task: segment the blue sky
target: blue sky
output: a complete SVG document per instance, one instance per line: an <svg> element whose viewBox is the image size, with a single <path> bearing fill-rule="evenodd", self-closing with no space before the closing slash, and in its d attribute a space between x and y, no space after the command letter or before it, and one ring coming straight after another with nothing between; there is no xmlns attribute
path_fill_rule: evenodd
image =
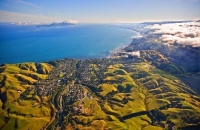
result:
<svg viewBox="0 0 200 130"><path fill-rule="evenodd" d="M71 19L72 20L76 20L81 22L96 23L110 23L129 22L127 23L133 22L133 23L149 21L155 21L178 20L191 20L200 19L200 0L0 0L0 22L32 22L36 21L43 22L54 21L67 20Z"/></svg>

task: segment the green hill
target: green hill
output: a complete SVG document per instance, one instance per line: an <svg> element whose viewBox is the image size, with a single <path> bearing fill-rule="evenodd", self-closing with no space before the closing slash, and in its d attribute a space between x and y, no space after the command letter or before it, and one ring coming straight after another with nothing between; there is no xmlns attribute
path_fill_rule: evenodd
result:
<svg viewBox="0 0 200 130"><path fill-rule="evenodd" d="M0 67L1 73L0 77L1 85L1 107L0 128L3 129L76 129L120 129L139 130L143 129L147 130L152 129L158 130L167 129L174 127L182 129L196 127L200 124L200 98L198 94L180 80L175 76L185 73L172 63L163 55L155 51L141 51L141 57L124 58L120 57L112 58L80 60L65 59L46 63L33 63L7 64Z"/></svg>
<svg viewBox="0 0 200 130"><path fill-rule="evenodd" d="M1 113L0 120L0 128L4 130L21 129L40 129L45 126L50 119L50 110L49 103L46 102L46 104L41 104L41 99L35 93L32 89L34 87L33 84L39 80L43 80L47 78L47 74L54 68L49 64L45 63L23 63L19 64L6 64L0 67L0 72L1 70L0 77L0 104L1 108L0 113ZM22 99L22 95L26 92L28 92L26 96L30 98Z"/></svg>

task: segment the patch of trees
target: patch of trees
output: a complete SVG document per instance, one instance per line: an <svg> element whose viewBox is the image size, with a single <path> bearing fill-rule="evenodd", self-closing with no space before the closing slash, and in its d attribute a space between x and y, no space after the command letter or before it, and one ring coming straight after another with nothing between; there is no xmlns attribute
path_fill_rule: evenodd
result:
<svg viewBox="0 0 200 130"><path fill-rule="evenodd" d="M152 115L156 118L157 122L166 121L167 120L167 116L169 115L166 115L159 110L157 109L152 110L150 111Z"/></svg>
<svg viewBox="0 0 200 130"><path fill-rule="evenodd" d="M96 88L95 92L102 92L103 91L103 87L102 86L98 86L100 87Z"/></svg>
<svg viewBox="0 0 200 130"><path fill-rule="evenodd" d="M131 90L133 86L132 84L126 84L126 86L125 87L119 84L117 87L117 90L122 93L131 93Z"/></svg>
<svg viewBox="0 0 200 130"><path fill-rule="evenodd" d="M20 94L20 98L22 99L26 99L27 97L27 96L31 90L32 89L28 87L24 92Z"/></svg>
<svg viewBox="0 0 200 130"><path fill-rule="evenodd" d="M128 98L126 97L125 96L122 100L123 105L124 104L127 104L128 102Z"/></svg>
<svg viewBox="0 0 200 130"><path fill-rule="evenodd" d="M148 114L148 111L139 111L141 112L132 113L124 116L119 120L122 121L135 117Z"/></svg>
<svg viewBox="0 0 200 130"><path fill-rule="evenodd" d="M57 63L56 61L48 61L50 62L46 62L49 64L55 67L56 67Z"/></svg>
<svg viewBox="0 0 200 130"><path fill-rule="evenodd" d="M107 93L105 97L108 98L114 97L113 96L117 93L119 92L112 90L111 92Z"/></svg>
<svg viewBox="0 0 200 130"><path fill-rule="evenodd" d="M200 123L197 124L189 125L182 127L178 127L178 130L199 130L200 127Z"/></svg>
<svg viewBox="0 0 200 130"><path fill-rule="evenodd" d="M147 76L148 76L150 75L146 72L142 72L138 73L138 78L143 78Z"/></svg>
<svg viewBox="0 0 200 130"><path fill-rule="evenodd" d="M32 82L27 79L25 79L25 78L18 75L15 75L17 79L25 84L32 84Z"/></svg>

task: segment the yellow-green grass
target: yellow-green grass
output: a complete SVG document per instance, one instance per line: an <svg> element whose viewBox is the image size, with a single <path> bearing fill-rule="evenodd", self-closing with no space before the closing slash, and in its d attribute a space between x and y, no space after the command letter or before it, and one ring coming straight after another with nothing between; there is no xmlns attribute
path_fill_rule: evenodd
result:
<svg viewBox="0 0 200 130"><path fill-rule="evenodd" d="M177 94L179 93L169 92L162 92L164 93L154 95L155 98L160 98L158 99L162 98L169 99L167 98L177 97Z"/></svg>
<svg viewBox="0 0 200 130"><path fill-rule="evenodd" d="M23 63L23 65L19 64L5 64L5 65L0 67L0 68L4 70L3 73L7 73L14 74L20 73L21 71L25 73L26 72L35 72L33 73L37 74L36 64L34 63ZM40 69L42 70L44 74L48 74L53 68L50 64L44 63L38 63L40 66L39 70ZM26 66L27 67L22 67L22 66Z"/></svg>
<svg viewBox="0 0 200 130"><path fill-rule="evenodd" d="M2 87L0 92L1 94L6 92L7 100L7 102L11 102L18 98L19 98L19 94L22 93L23 93L28 86L24 85L21 85L21 83L28 83L32 84L37 81L36 78L38 75L38 79L44 79L48 76L43 74L39 74L35 72L36 67L34 63L23 63L20 67L20 64L7 64L3 66L0 67L0 69L2 69L5 71L1 72L1 80L5 79L4 82L5 85ZM49 71L52 69L52 65L51 67L50 65L45 63L41 63L42 66L47 68L42 68ZM21 66L25 66L27 70L22 70L25 69ZM18 92L16 91L21 91L20 93ZM22 68L24 69L21 69ZM31 77L32 76L34 77Z"/></svg>
<svg viewBox="0 0 200 130"><path fill-rule="evenodd" d="M84 107L89 109L91 113L87 116L81 115L76 115L71 118L76 119L77 126L82 129L92 129L96 127L101 127L105 126L109 129L123 129L121 130L130 129L132 130L143 129L145 130L152 129L158 130L163 129L159 126L150 126L151 120L147 115L138 116L127 119L123 121L124 122L119 121L120 117L126 116L126 115L148 110L157 109L170 103L170 101L175 101L179 100L182 105L181 108L169 108L164 110L160 110L166 115L168 114L170 115L166 118L172 120L176 124L176 128L180 126L185 125L181 118L188 115L192 118L193 117L197 118L200 117L199 102L199 97L191 94L192 92L190 88L185 85L179 80L168 74L160 70L154 71L155 67L152 66L148 63L143 63L139 64L135 64L129 65L118 64L110 65L104 73L107 77L104 79L105 83L100 85L103 91L99 93L103 96L113 91L118 92L112 97L105 100L99 101L99 104L95 98L90 100L86 98L83 101L85 102ZM29 100L18 100L12 103L11 102L7 105L11 108L9 110L12 117L10 123L12 126L12 130L16 122L21 122L25 119L50 119L50 105L48 102L51 97L44 97L43 99L42 108L40 99L41 100L38 96L34 96L36 100L33 99ZM14 101L11 99L15 99L15 94L19 88L22 92L29 86L20 86L21 81L16 78L16 75L28 76L23 79L33 80L37 80L37 78L32 78L29 73L41 76L44 79L46 75L42 74L38 74L34 67L35 64L31 64L32 68L24 68L21 71L15 64L13 67L7 68L7 72L3 73L7 77L6 82L6 87L1 88L1 91L8 93L9 102L10 101ZM120 92L116 89L119 84L125 88L128 84L134 86L129 93ZM20 127L19 129L28 129L28 127L35 125L31 122L25 122L25 124L18 123ZM91 63L90 69L97 70L97 66ZM112 84L110 82L106 83L106 81L119 81L123 82L118 84L116 83ZM51 66L46 69L42 68L43 73L47 73ZM127 72L125 67L131 67L132 72ZM129 100L124 104L121 102L124 98ZM131 75L141 75L141 76L135 79ZM1 82L5 76L0 75L0 80ZM4 124L3 119L5 118L0 117L0 122L2 118L2 122L0 124ZM32 90L28 96L31 97L33 93ZM8 123L4 128L9 128ZM95 76L95 72L91 71L94 76ZM42 129L41 125L37 129ZM4 117L7 115L4 111ZM40 65L43 67L46 65ZM23 65L26 67L28 65ZM11 74L12 70L14 72ZM33 79L28 79L30 77ZM67 89L65 93L67 93Z"/></svg>
<svg viewBox="0 0 200 130"><path fill-rule="evenodd" d="M99 70L99 69L96 64L90 64L90 68L94 70Z"/></svg>
<svg viewBox="0 0 200 130"><path fill-rule="evenodd" d="M95 120L95 117L93 116L73 116L73 119L77 122L75 123L86 125L88 124L94 120Z"/></svg>
<svg viewBox="0 0 200 130"><path fill-rule="evenodd" d="M48 74L53 68L50 64L44 63L40 63L41 67L40 69L41 69L44 74Z"/></svg>
<svg viewBox="0 0 200 130"><path fill-rule="evenodd" d="M145 115L141 115L143 116L139 116L128 119L124 121L128 129L137 130L141 130L143 126L144 127L149 125L149 122L151 122L150 118L149 118Z"/></svg>
<svg viewBox="0 0 200 130"><path fill-rule="evenodd" d="M29 63L21 63L19 64L19 68L26 70L29 70L35 72L37 71L37 69L35 65L35 63L31 62Z"/></svg>
<svg viewBox="0 0 200 130"><path fill-rule="evenodd" d="M46 117L37 118L33 117L29 117L17 116L14 114L10 114L10 115L9 119L10 118L8 122L2 129L3 130L29 130L27 129L32 130L36 130L43 129L44 126L45 128L45 125L49 122L50 118Z"/></svg>
<svg viewBox="0 0 200 130"><path fill-rule="evenodd" d="M16 126L19 129L42 129L50 119L50 108L47 102L50 99L42 101L47 104L45 105L39 105L40 99L37 95L31 100L20 100L19 98L21 93L23 93L29 85L27 84L32 84L38 80L36 79L46 79L47 75L37 73L36 64L34 63L25 63L21 64L7 64L3 66L0 67L1 70L3 70L0 75L0 80L5 85L1 87L0 95L1 94L5 95L4 96L4 102L0 101L1 111L0 126L4 129L11 129L9 130L15 129ZM49 72L52 68L53 67L48 64L44 63L41 64L42 68L40 69L44 69L45 73ZM33 90L28 93L27 97L31 98L34 92ZM8 123L4 126L2 126L6 123L4 121L7 116L9 116L8 121ZM2 110L2 106L4 106L4 109L9 109L9 115L6 110ZM22 120L24 121L19 121ZM19 122L21 123L16 123Z"/></svg>
<svg viewBox="0 0 200 130"><path fill-rule="evenodd" d="M21 70L20 73L26 76L28 76L36 80L40 79L40 80L48 78L47 77L47 75L45 74L41 74L34 72L25 70Z"/></svg>
<svg viewBox="0 0 200 130"><path fill-rule="evenodd" d="M198 110L200 113L200 106L197 106L199 105L194 103L194 105L190 99L186 99L185 101L181 101L182 107L184 109Z"/></svg>
<svg viewBox="0 0 200 130"><path fill-rule="evenodd" d="M175 123L176 127L177 128L183 126L187 124L187 122L185 122L181 119L184 118L189 119L187 120L193 119L195 118L199 120L200 118L200 111L196 111L191 109L186 109L174 108L170 108L166 110L162 110L162 111L164 114L168 114L169 115L168 118L169 119Z"/></svg>
<svg viewBox="0 0 200 130"><path fill-rule="evenodd" d="M114 95L113 98L117 100L122 101L123 98L127 96L126 95L125 93L118 93Z"/></svg>
<svg viewBox="0 0 200 130"><path fill-rule="evenodd" d="M3 73L12 73L10 74L15 73L19 73L20 69L21 70L18 66L17 64L5 64L5 65L0 67L2 69L4 69Z"/></svg>
<svg viewBox="0 0 200 130"><path fill-rule="evenodd" d="M91 106L90 104L91 108L90 106L91 112L91 116L80 116L82 115L73 116L73 119L76 120L76 123L86 125L90 123L95 120L106 120L107 116L102 110L100 106L99 105L96 100L92 99Z"/></svg>
<svg viewBox="0 0 200 130"><path fill-rule="evenodd" d="M64 95L68 93L69 91L69 86L66 86L64 91L63 94Z"/></svg>
<svg viewBox="0 0 200 130"><path fill-rule="evenodd" d="M62 78L64 76L62 72L59 73L59 78Z"/></svg>
<svg viewBox="0 0 200 130"><path fill-rule="evenodd" d="M122 64L114 64L114 67L117 68L123 68L125 66Z"/></svg>
<svg viewBox="0 0 200 130"><path fill-rule="evenodd" d="M106 69L108 69L106 73L105 71L105 74L110 73L115 73L122 74L122 75L126 73L126 72L123 68L122 70L123 65L121 64L114 64L116 65L111 65Z"/></svg>
<svg viewBox="0 0 200 130"><path fill-rule="evenodd" d="M38 104L39 105L34 105L32 101L32 104L30 100L30 104L28 101L20 101L19 104L11 104L10 109L10 113L14 113L26 116L41 117L45 117L43 116L50 117L50 110L49 106L44 106L44 105L42 106Z"/></svg>
<svg viewBox="0 0 200 130"><path fill-rule="evenodd" d="M5 78L4 84L5 84L1 89L1 93L3 93L7 91L5 90L10 90L10 89L14 90L23 89L20 85L20 81L18 81L18 79L13 76L15 75L11 74L6 74L2 73L2 74Z"/></svg>
<svg viewBox="0 0 200 130"><path fill-rule="evenodd" d="M108 94L108 93L113 91L117 91L116 85L117 86L116 84L103 84L99 85L102 86L103 91L99 93L103 96L107 96L105 95Z"/></svg>
<svg viewBox="0 0 200 130"><path fill-rule="evenodd" d="M36 102L41 102L41 99L37 94L34 98L34 100L38 101Z"/></svg>
<svg viewBox="0 0 200 130"><path fill-rule="evenodd" d="M162 93L162 89L160 88L157 88L149 90L149 93L153 94L151 95L161 94Z"/></svg>
<svg viewBox="0 0 200 130"><path fill-rule="evenodd" d="M23 82L27 82L28 84L32 84L37 81L31 77L26 76L21 74L15 74L15 77L19 80Z"/></svg>
<svg viewBox="0 0 200 130"><path fill-rule="evenodd" d="M142 129L145 130L164 130L159 126L155 126L149 125L147 126L146 126Z"/></svg>
<svg viewBox="0 0 200 130"><path fill-rule="evenodd" d="M92 99L91 107L92 105L91 110L92 108L92 115L97 119L101 118L102 119L106 119L107 115L105 113L101 108L99 104L98 104L96 100Z"/></svg>
<svg viewBox="0 0 200 130"><path fill-rule="evenodd" d="M98 128L102 130L105 128L107 123L103 120L94 120L91 124L94 129L97 129Z"/></svg>
<svg viewBox="0 0 200 130"><path fill-rule="evenodd" d="M143 94L140 94L137 90L133 90L130 97L129 98L134 100L129 100L128 103L124 104L124 107L122 107L115 105L114 104L113 109L119 113L120 115L124 116L128 114L134 113L142 111L145 111L146 109L144 101L144 97L143 96L142 98Z"/></svg>
<svg viewBox="0 0 200 130"><path fill-rule="evenodd" d="M2 109L3 104L1 100L0 101L0 112Z"/></svg>
<svg viewBox="0 0 200 130"><path fill-rule="evenodd" d="M124 86L127 84L131 84L133 86L137 86L137 85L134 80L134 79L131 78L129 74L130 73L128 73L122 68L125 67L121 64L117 64L113 65L110 65L108 68L107 72L105 72L105 75L109 75L103 80L108 81L121 81L119 80L123 81L121 85Z"/></svg>
<svg viewBox="0 0 200 130"><path fill-rule="evenodd" d="M148 82L143 83L143 87L144 86L149 89L153 89L158 87L158 82L152 78L147 81Z"/></svg>
<svg viewBox="0 0 200 130"><path fill-rule="evenodd" d="M182 104L181 108L169 108L164 110L160 110L166 115L168 114L170 115L166 118L172 120L176 124L176 128L182 125L182 121L181 117L183 117L185 113L189 113L187 114L198 118L200 112L199 107L199 96L191 96L191 92L193 93L190 88L183 84L181 81L167 73L160 70L154 71L155 67L152 66L147 63L140 63L142 64L126 65L121 65L117 64L111 65L106 69L108 70L104 73L107 77L103 80L108 81L117 81L121 80L123 82L120 85L125 88L127 84L133 85L134 86L129 94L121 92L121 93L116 89L119 84L115 84L107 83L101 84L103 92L99 93L103 96L110 92L114 91L119 92L112 96L113 97L103 102L102 110L99 110L100 112L89 119L82 118L82 120L87 120L86 122L90 122L88 120L93 120L98 116L95 116L105 112L108 116L105 118L99 118L106 120L108 129L129 129L137 130L146 129L144 130L152 129L159 130L163 129L159 126L150 126L151 120L147 115L138 116L127 119L122 122L119 121L119 117L125 116L134 113L149 110L157 109L161 107L165 106L172 103L169 101L178 101ZM125 66L131 67L131 70L135 70L132 72L128 72L124 70ZM135 79L130 77L134 74L136 75L145 74ZM122 104L121 101L125 98L129 100L126 104ZM166 123L164 120L162 123Z"/></svg>
<svg viewBox="0 0 200 130"><path fill-rule="evenodd" d="M114 115L112 114L117 115L118 115L123 116L121 115L120 114L119 112L114 110L105 102L103 108L104 106L104 112L106 112L108 114Z"/></svg>
<svg viewBox="0 0 200 130"><path fill-rule="evenodd" d="M32 98L34 93L36 92L33 90L31 90L27 95L26 97L28 98Z"/></svg>
<svg viewBox="0 0 200 130"><path fill-rule="evenodd" d="M145 88L149 90L149 94L146 98L146 104L149 109L149 110L156 109L157 109L163 106L170 104L170 100L174 101L179 100L180 100L182 104L182 108L176 108L177 112L172 114L170 114L169 118L173 120L177 123L177 126L180 126L181 119L181 118L182 117L173 118L174 115L176 117L176 114L181 112L180 116L184 114L181 111L196 113L193 115L198 117L200 111L199 102L190 96L190 95L191 94L186 91L191 89L185 85L179 80L178 79L174 80L171 79L169 74L165 74L165 78L160 75L151 73L151 72L154 68L150 66L149 70L145 65L145 68L142 64L139 66L132 66L138 69L134 72L133 73L129 73L130 75L134 73L139 73L143 71L144 71L148 73L148 75L143 77L144 78L137 79L135 80L137 84L138 85L143 88ZM145 110L144 105L145 107L144 100L145 96L141 94L140 94L142 98L141 99L137 99L134 97L132 102L137 101L141 101L141 103L136 103L136 105L140 104L144 104L140 107L144 109L137 109L140 110ZM115 98L119 100L123 100L124 95L119 93L112 98ZM169 108L169 113L168 110L164 110L165 114L170 113L170 111L174 108ZM118 106L114 106L114 110L116 111ZM123 108L123 110L127 110L126 105ZM136 92L131 92L135 94L140 92L134 91ZM151 128L153 126L149 126L145 129ZM157 127L157 129L162 129L159 127ZM197 100L200 97L196 97ZM132 106L128 106L129 109ZM164 89L167 88L167 91ZM117 109L120 110L120 107ZM112 70L114 69L113 67ZM181 101L184 100L186 101Z"/></svg>
<svg viewBox="0 0 200 130"><path fill-rule="evenodd" d="M119 121L107 121L107 128L111 130L128 130L127 126L123 123L118 120Z"/></svg>
<svg viewBox="0 0 200 130"><path fill-rule="evenodd" d="M132 89L132 93L128 96L127 97L125 93L118 93L115 95L114 95L112 99L117 99L115 100L121 101L122 99L126 97L126 98L130 99L125 105L124 103L122 108L122 106L114 105L112 104L113 109L106 103L105 102L104 106L106 110L107 111L111 113L115 113L121 117L129 114L138 112L143 111L147 110L146 109L146 107L144 101L144 95L140 93L139 93L137 89ZM118 103L122 104L120 102Z"/></svg>
<svg viewBox="0 0 200 130"><path fill-rule="evenodd" d="M88 108L90 104L90 100L88 98L84 98L83 103L84 101L84 108Z"/></svg>
<svg viewBox="0 0 200 130"><path fill-rule="evenodd" d="M159 108L167 105L170 104L170 101L169 101L165 99L157 99L153 97L147 99L148 110L158 109Z"/></svg>
<svg viewBox="0 0 200 130"><path fill-rule="evenodd" d="M49 96L43 96L42 99L42 103L45 104L45 103L49 104L48 100L49 102L51 98L50 94Z"/></svg>
<svg viewBox="0 0 200 130"><path fill-rule="evenodd" d="M92 126L84 126L80 124L76 125L76 129L83 130L96 130L96 129L100 130L104 130L107 126L106 125L107 123L103 120L95 120L91 122L93 123L89 124Z"/></svg>
<svg viewBox="0 0 200 130"><path fill-rule="evenodd" d="M19 99L15 102L13 102L13 104L21 106L26 106L36 103L34 100L23 100Z"/></svg>
<svg viewBox="0 0 200 130"><path fill-rule="evenodd" d="M6 91L7 99L7 100L11 102L19 98L20 94L15 90L14 90L10 89L12 90L8 90Z"/></svg>

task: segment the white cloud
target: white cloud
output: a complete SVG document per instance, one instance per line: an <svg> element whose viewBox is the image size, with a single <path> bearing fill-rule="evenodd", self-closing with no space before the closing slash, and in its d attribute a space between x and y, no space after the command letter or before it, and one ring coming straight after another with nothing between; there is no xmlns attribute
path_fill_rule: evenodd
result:
<svg viewBox="0 0 200 130"><path fill-rule="evenodd" d="M8 7L16 8L17 7L21 8L26 7L30 8L28 9L34 9L32 8L37 9L42 9L42 7L41 7L36 4L29 2L21 0L1 0L0 2L1 6Z"/></svg>
<svg viewBox="0 0 200 130"><path fill-rule="evenodd" d="M0 21L3 22L11 22L9 21L16 22L32 22L36 21L43 22L51 21L55 21L58 19L54 18L45 16L41 14L28 14L13 12L0 10Z"/></svg>
<svg viewBox="0 0 200 130"><path fill-rule="evenodd" d="M0 22L18 22L35 21L42 21L51 20L52 22L52 18L47 16L45 16L42 14L37 13L39 10L39 13L42 9L42 7L38 6L39 5L27 1L21 0L1 0L0 3L1 7L7 8L5 9L7 10L2 9L2 11L0 8ZM25 11L27 13L21 13Z"/></svg>
<svg viewBox="0 0 200 130"><path fill-rule="evenodd" d="M191 45L195 47L200 47L200 22L189 22L185 23L178 23L160 24L156 24L148 26L145 28L154 29L154 34L162 34L161 39L165 42L169 44L178 43L178 44Z"/></svg>

